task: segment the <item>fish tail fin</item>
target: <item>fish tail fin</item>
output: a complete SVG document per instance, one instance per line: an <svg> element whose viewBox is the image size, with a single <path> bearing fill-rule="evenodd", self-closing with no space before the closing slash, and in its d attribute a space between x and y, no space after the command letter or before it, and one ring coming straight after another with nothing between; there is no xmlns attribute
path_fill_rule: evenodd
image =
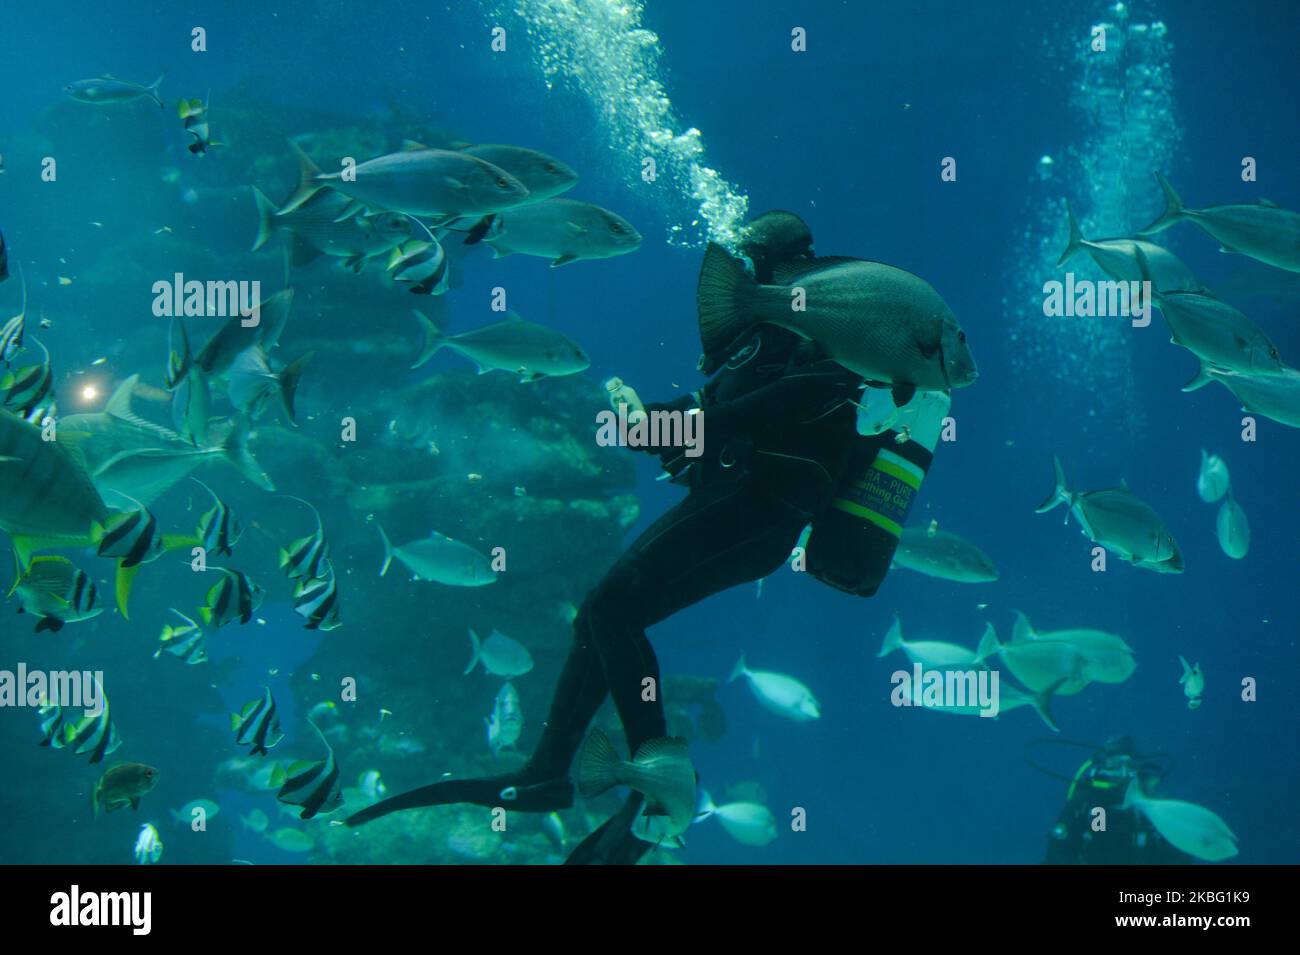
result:
<svg viewBox="0 0 1300 955"><path fill-rule="evenodd" d="M279 375L279 390L284 410L290 423L296 426L295 406L294 408L296 391L299 384L302 372L316 352L312 351L305 354L282 370Z"/></svg>
<svg viewBox="0 0 1300 955"><path fill-rule="evenodd" d="M1168 228L1184 217L1185 213L1182 201L1165 176L1160 172L1156 170L1155 175L1164 195L1166 206L1165 210L1148 226L1138 231L1137 235L1143 236L1156 233Z"/></svg>
<svg viewBox="0 0 1300 955"><path fill-rule="evenodd" d="M704 352L709 355L732 342L752 324L751 310L747 306L748 293L758 285L740 263L717 243L710 243L705 253L697 288L697 298L699 329Z"/></svg>
<svg viewBox="0 0 1300 955"><path fill-rule="evenodd" d="M1140 788L1138 779L1134 778L1130 782L1123 795L1123 799L1121 805L1122 809L1136 808L1142 800L1142 793Z"/></svg>
<svg viewBox="0 0 1300 955"><path fill-rule="evenodd" d="M1179 655L1179 659L1183 670L1182 676L1180 677L1179 682L1181 684L1185 683L1192 673L1192 668L1183 656Z"/></svg>
<svg viewBox="0 0 1300 955"><path fill-rule="evenodd" d="M1195 375L1181 388L1181 391L1186 392L1194 391L1208 384L1213 380L1208 370L1208 366L1206 362L1202 360Z"/></svg>
<svg viewBox="0 0 1300 955"><path fill-rule="evenodd" d="M597 729L592 732L583 745L578 757L577 782L580 794L586 799L602 794L618 784L617 770L621 761L612 743L603 731Z"/></svg>
<svg viewBox="0 0 1300 955"><path fill-rule="evenodd" d="M165 109L165 105L161 97L159 92L161 84L166 78L166 74L162 74L151 84L147 88L149 94L158 104L161 109Z"/></svg>
<svg viewBox="0 0 1300 955"><path fill-rule="evenodd" d="M472 652L471 659L467 667L464 671L464 675L468 675L472 671L479 662L481 657L481 646L480 639L473 628L469 628L468 633L471 642Z"/></svg>
<svg viewBox="0 0 1300 955"><path fill-rule="evenodd" d="M1051 511L1059 504L1064 503L1070 505L1072 497L1067 484L1062 465L1058 457L1054 455L1053 459L1055 480L1055 485L1051 493L1036 509L1036 513L1045 513Z"/></svg>
<svg viewBox="0 0 1300 955"><path fill-rule="evenodd" d="M1032 704L1035 710L1046 726L1054 732L1059 732L1059 728L1056 724L1050 710L1051 700L1062 685L1067 681L1068 677L1062 677L1040 693L1034 694Z"/></svg>
<svg viewBox="0 0 1300 955"><path fill-rule="evenodd" d="M129 598L135 577L142 565L138 564L128 567L119 559L115 581L115 592L118 608L124 620L129 620L128 608Z"/></svg>
<svg viewBox="0 0 1300 955"><path fill-rule="evenodd" d="M981 662L1000 653L1001 647L994 626L990 623L986 625L986 629L978 644L976 652L976 661Z"/></svg>
<svg viewBox="0 0 1300 955"><path fill-rule="evenodd" d="M1028 618L1023 612L1016 610L1014 613L1016 618L1013 630L1013 642L1024 642L1036 639L1036 635Z"/></svg>
<svg viewBox="0 0 1300 955"><path fill-rule="evenodd" d="M1069 237L1067 245L1056 263L1058 268L1065 265L1081 249L1084 238L1068 198L1066 203L1069 231Z"/></svg>
<svg viewBox="0 0 1300 955"><path fill-rule="evenodd" d="M733 668L727 682L733 682L745 672L746 666L744 654L742 653L738 661Z"/></svg>
<svg viewBox="0 0 1300 955"><path fill-rule="evenodd" d="M380 534L384 549L384 554L383 561L380 572L381 577L385 575L394 557L394 553L391 542L381 525L376 524Z"/></svg>
<svg viewBox="0 0 1300 955"><path fill-rule="evenodd" d="M269 477L256 460L247 446L248 432L248 419L241 417L236 421L220 444L222 457L252 483L268 491L274 491L275 487Z"/></svg>
<svg viewBox="0 0 1300 955"><path fill-rule="evenodd" d="M252 190L257 208L259 219L258 232L251 250L255 251L261 248L271 237L277 228L273 218L280 211L268 197L254 185Z"/></svg>
<svg viewBox="0 0 1300 955"><path fill-rule="evenodd" d="M705 790L701 789L699 793L699 797L695 819L696 823L711 816L716 811L717 807L710 794Z"/></svg>
<svg viewBox="0 0 1300 955"><path fill-rule="evenodd" d="M299 145L294 140L289 140L289 144L298 162L299 168L299 185L291 197L286 201L277 214L283 215L299 207L324 187L316 178L323 174L320 169Z"/></svg>
<svg viewBox="0 0 1300 955"><path fill-rule="evenodd" d="M418 369L430 359L445 343L445 338L438 323L420 311L413 308L412 312L420 324L425 338L419 355L411 368Z"/></svg>
<svg viewBox="0 0 1300 955"><path fill-rule="evenodd" d="M903 647L900 618L895 614L892 624L884 638L881 649L877 655L878 658L884 657Z"/></svg>

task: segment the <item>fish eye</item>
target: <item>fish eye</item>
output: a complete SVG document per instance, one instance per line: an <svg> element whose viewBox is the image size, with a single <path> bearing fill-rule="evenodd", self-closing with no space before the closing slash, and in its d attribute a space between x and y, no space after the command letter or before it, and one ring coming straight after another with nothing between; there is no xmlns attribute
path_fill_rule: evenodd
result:
<svg viewBox="0 0 1300 955"><path fill-rule="evenodd" d="M958 335L958 339L959 343L965 343L967 339L966 340L966 335L964 331L959 331Z"/></svg>
<svg viewBox="0 0 1300 955"><path fill-rule="evenodd" d="M500 177L496 179L496 185L501 188L507 188L508 184L506 179Z"/></svg>
<svg viewBox="0 0 1300 955"><path fill-rule="evenodd" d="M549 173L554 173L558 171L558 170L554 163L547 163L545 166L545 170Z"/></svg>

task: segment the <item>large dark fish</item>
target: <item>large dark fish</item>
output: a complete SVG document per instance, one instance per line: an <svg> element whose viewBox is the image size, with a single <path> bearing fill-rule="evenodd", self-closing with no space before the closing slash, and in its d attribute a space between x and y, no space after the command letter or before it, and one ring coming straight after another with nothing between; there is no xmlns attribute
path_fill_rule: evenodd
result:
<svg viewBox="0 0 1300 955"><path fill-rule="evenodd" d="M94 785L92 792L92 803L95 817L102 811L108 813L127 806L137 810L141 798L155 787L159 777L158 769L139 763L118 763L108 769Z"/></svg>

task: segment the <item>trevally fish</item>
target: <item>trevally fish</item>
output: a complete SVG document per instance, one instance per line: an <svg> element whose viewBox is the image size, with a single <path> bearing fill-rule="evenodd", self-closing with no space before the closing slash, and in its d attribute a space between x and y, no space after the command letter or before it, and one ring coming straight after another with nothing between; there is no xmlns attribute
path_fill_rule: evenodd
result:
<svg viewBox="0 0 1300 955"><path fill-rule="evenodd" d="M255 345L244 352L233 362L228 373L228 397L235 408L253 418L258 417L267 399L274 395L279 396L285 415L290 424L296 426L295 397L302 371L316 353L310 351L288 365L276 369L261 345Z"/></svg>
<svg viewBox="0 0 1300 955"><path fill-rule="evenodd" d="M168 811L171 817L176 823L188 826L196 819L195 810L202 810L204 820L215 818L220 812L220 805L209 799L200 798L192 800L178 810L170 809Z"/></svg>
<svg viewBox="0 0 1300 955"><path fill-rule="evenodd" d="M225 379L237 359L251 348L258 347L268 353L277 346L292 307L294 292L293 288L286 288L272 295L258 306L258 324L245 327L243 316L233 315L213 335L194 358L194 364L210 381Z"/></svg>
<svg viewBox="0 0 1300 955"><path fill-rule="evenodd" d="M1218 512L1216 523L1217 536L1221 548L1226 555L1234 559L1243 559L1249 550L1250 536L1249 522L1245 513L1229 491Z"/></svg>
<svg viewBox="0 0 1300 955"><path fill-rule="evenodd" d="M138 864L145 865L158 863L164 851L164 846L157 829L153 824L147 823L141 828L133 849L133 854Z"/></svg>
<svg viewBox="0 0 1300 955"><path fill-rule="evenodd" d="M284 736L281 730L276 704L269 687L264 687L264 693L260 699L250 701L242 708L240 713L231 715L231 727L237 745L249 745L251 755L268 755L269 749L273 748L283 740Z"/></svg>
<svg viewBox="0 0 1300 955"><path fill-rule="evenodd" d="M979 645L980 658L987 661L999 655L1005 667L1015 678L1032 692L1039 693L1051 688L1054 694L1072 695L1081 691L1090 681L1087 671L1087 657L1080 648L1071 643L1057 640L1034 640L1001 644L992 625L988 624Z"/></svg>
<svg viewBox="0 0 1300 955"><path fill-rule="evenodd" d="M821 259L776 270L776 282L789 284L760 285L721 247L711 242L705 253L697 294L701 341L706 355L724 348L757 322L770 322L818 343L835 361L870 381L894 385L896 405L906 404L916 390L947 390L972 384L978 374L964 333L950 309L929 283L903 270L879 263L848 259ZM804 311L794 311L796 285L803 293Z"/></svg>
<svg viewBox="0 0 1300 955"><path fill-rule="evenodd" d="M1182 674L1178 683L1183 685L1184 693L1188 700L1188 708L1194 710L1201 705L1205 682L1199 663L1194 666L1188 664L1186 660L1180 654L1179 658L1182 669Z"/></svg>
<svg viewBox="0 0 1300 955"><path fill-rule="evenodd" d="M1164 573L1180 573L1184 570L1181 554L1170 532L1153 509L1134 495L1126 486L1077 493L1069 490L1059 458L1053 456L1056 484L1052 492L1036 509L1036 513L1047 513L1063 502L1068 506L1066 522L1072 513L1079 521L1083 533L1091 540L1138 566Z"/></svg>
<svg viewBox="0 0 1300 955"><path fill-rule="evenodd" d="M200 625L174 608L168 608L184 622L180 625L165 624L159 639L159 646L153 657L157 660L164 651L175 656L187 664L196 665L207 661L206 644L206 635Z"/></svg>
<svg viewBox="0 0 1300 955"><path fill-rule="evenodd" d="M253 809L248 815L240 817L241 824L247 829L259 834L264 833L267 829L269 825L269 818L265 812L259 809Z"/></svg>
<svg viewBox="0 0 1300 955"><path fill-rule="evenodd" d="M1210 295L1199 292L1161 292L1153 283L1152 298L1164 316L1172 334L1172 342L1186 348L1203 361L1218 367L1255 375L1277 374L1283 367L1276 347L1260 327L1240 311ZM1136 256L1145 279L1151 273L1140 249Z"/></svg>
<svg viewBox="0 0 1300 955"><path fill-rule="evenodd" d="M1121 636L1102 631L1086 628L1073 628L1043 633L1036 632L1025 614L1015 611L1016 620L1012 638L1012 646L1033 642L1057 642L1066 643L1078 650L1084 659L1083 675L1087 680L1111 684L1122 683L1130 677L1136 668L1132 649Z"/></svg>
<svg viewBox="0 0 1300 955"><path fill-rule="evenodd" d="M697 822L714 817L732 838L744 845L756 847L766 845L777 838L777 830L775 818L766 806L753 802L731 802L718 807L707 792L701 792L701 804Z"/></svg>
<svg viewBox="0 0 1300 955"><path fill-rule="evenodd" d="M809 688L798 680L787 675L768 671L754 671L747 668L743 653L729 676L728 683L742 676L746 678L755 698L766 708L776 714L798 722L814 720L820 718L820 705Z"/></svg>
<svg viewBox="0 0 1300 955"><path fill-rule="evenodd" d="M578 174L563 162L539 151L519 146L499 144L475 144L462 147L460 151L476 157L506 171L521 183L528 191L527 203L538 203L570 190L578 182Z"/></svg>
<svg viewBox="0 0 1300 955"><path fill-rule="evenodd" d="M208 569L218 571L223 577L208 592L205 605L199 608L199 614L205 626L216 629L238 619L241 624L246 624L252 619L252 615L261 605L265 595L264 590L242 572L209 565Z"/></svg>
<svg viewBox="0 0 1300 955"><path fill-rule="evenodd" d="M174 431L141 418L132 411L131 398L139 376L133 375L119 386L101 412L68 415L59 421L58 444L77 458L103 494L113 491L147 505L206 461L214 459L225 460L256 485L268 490L275 489L247 448L247 422L242 420L230 421L214 445L198 449Z"/></svg>
<svg viewBox="0 0 1300 955"><path fill-rule="evenodd" d="M313 728L327 751L326 758L316 761L297 761L284 770L284 780L277 794L277 799L284 804L301 807L300 819L306 820L323 813L330 813L342 805L342 796L339 778L340 772L333 751L328 742L315 724L308 720L308 724Z"/></svg>
<svg viewBox="0 0 1300 955"><path fill-rule="evenodd" d="M590 359L580 347L554 329L523 320L513 313L500 322L452 336L443 336L434 322L418 310L412 310L423 328L425 339L423 347L412 368L420 368L440 349L446 347L458 352L475 363L480 374L496 369L519 374L522 381L576 374L590 367Z"/></svg>
<svg viewBox="0 0 1300 955"><path fill-rule="evenodd" d="M481 662L487 673L508 679L523 675L531 671L534 664L531 654L524 645L494 629L486 640L481 642L475 630L470 628L468 632L472 647L472 657L464 672L467 676Z"/></svg>
<svg viewBox="0 0 1300 955"><path fill-rule="evenodd" d="M25 569L19 565L14 582L6 597L17 595L19 603L19 613L25 612L39 617L35 630L57 632L67 623L87 620L100 614L103 609L98 603L96 587L88 575L63 556L46 555L32 558Z"/></svg>
<svg viewBox="0 0 1300 955"><path fill-rule="evenodd" d="M165 78L165 74L157 78L153 83L146 86L128 81L118 79L109 73L101 77L77 81L65 86L64 90L71 98L80 102L94 104L112 104L128 102L143 97L151 98L160 108L165 108L159 93L159 87Z"/></svg>
<svg viewBox="0 0 1300 955"><path fill-rule="evenodd" d="M266 836L267 840L283 851L297 853L310 851L315 846L315 842L310 835L300 830L289 827L282 827Z"/></svg>
<svg viewBox="0 0 1300 955"><path fill-rule="evenodd" d="M687 743L683 739L667 737L648 740L640 746L632 760L621 760L610 740L601 730L595 729L587 739L578 755L577 782L579 792L585 798L595 797L620 784L629 786L647 796L645 815L668 817L666 836L678 836L688 828L695 816L697 785L696 773L687 754Z"/></svg>
<svg viewBox="0 0 1300 955"><path fill-rule="evenodd" d="M1046 726L1054 732L1060 732L1050 712L1051 699L1065 681L1064 677L1040 692L1031 692L1017 686L1005 679L1000 679L996 696L997 714L991 719L998 719L1005 713L1027 706L1032 707ZM952 715L988 718L989 708L974 698L963 704L945 704L941 702L944 694L938 693L936 698L926 691L925 681L911 680L910 685L910 705L931 711Z"/></svg>
<svg viewBox="0 0 1300 955"><path fill-rule="evenodd" d="M494 756L498 756L502 750L515 746L522 732L523 718L518 694L511 682L506 681L496 696L492 714L484 719L487 729L488 744Z"/></svg>
<svg viewBox="0 0 1300 955"><path fill-rule="evenodd" d="M1132 808L1146 817L1165 840L1184 853L1205 861L1220 861L1238 855L1237 838L1221 818L1205 807L1185 801L1147 797L1142 791L1140 781L1136 779L1130 783L1122 804L1122 808Z"/></svg>
<svg viewBox="0 0 1300 955"><path fill-rule="evenodd" d="M1263 416L1288 426L1300 428L1300 371L1284 366L1280 373L1268 375L1246 375L1217 368L1203 361L1197 374L1182 390L1186 392L1196 390L1213 380L1223 384L1239 401L1243 410Z"/></svg>
<svg viewBox="0 0 1300 955"><path fill-rule="evenodd" d="M900 650L914 663L919 663L928 668L940 669L949 667L956 668L969 668L981 666L983 659L977 652L958 645L937 641L923 641L907 642L903 640L900 620L896 615L885 637L877 657L884 657L895 651Z"/></svg>
<svg viewBox="0 0 1300 955"><path fill-rule="evenodd" d="M393 559L397 559L411 571L415 578L456 586L484 586L495 582L497 576L493 569L490 559L468 545L434 531L426 538L394 547L380 525L379 530L384 548L384 558L379 576L385 575Z"/></svg>
<svg viewBox="0 0 1300 955"><path fill-rule="evenodd" d="M494 212L519 204L528 198L528 189L504 170L469 154L450 150L411 148L377 157L356 165L346 181L342 172L324 173L292 139L290 145L300 164L300 186L280 210L279 215L291 213L323 188L334 189L352 199L357 212L362 207L375 211L399 212L414 216L464 216ZM345 210L339 218L345 217L350 210Z"/></svg>
<svg viewBox="0 0 1300 955"><path fill-rule="evenodd" d="M590 203L569 199L553 198L540 202L530 202L484 218L471 229L464 243L474 244L480 241L490 245L497 258L519 253L550 259L553 268L581 260L609 258L630 253L640 248L642 237L628 221L608 210Z"/></svg>
<svg viewBox="0 0 1300 955"><path fill-rule="evenodd" d="M1242 253L1274 267L1300 273L1300 215L1264 200L1252 205L1230 205L1188 210L1165 176L1157 171L1155 175L1164 194L1166 209L1157 219L1137 234L1145 236L1159 232L1180 221L1191 221L1221 243L1222 251Z"/></svg>
<svg viewBox="0 0 1300 955"><path fill-rule="evenodd" d="M998 569L979 548L965 538L939 529L934 525L927 527L904 527L893 560L893 565L938 578L963 583L995 582L999 577Z"/></svg>
<svg viewBox="0 0 1300 955"><path fill-rule="evenodd" d="M1204 288L1188 267L1169 251L1155 244L1139 238L1116 238L1091 240L1084 238L1068 200L1066 204L1070 231L1069 243L1057 262L1058 268L1063 266L1080 251L1086 251L1101 270L1113 280L1124 282L1151 280L1153 289L1167 292L1182 291L1203 292ZM1148 274L1143 273L1137 257L1139 250L1147 261Z"/></svg>
<svg viewBox="0 0 1300 955"><path fill-rule="evenodd" d="M86 470L59 441L44 441L40 428L0 408L0 527L10 535L20 564L26 565L31 552L41 547L60 546L87 546L94 543L109 518L109 512ZM61 421L58 432L61 439L65 423Z"/></svg>
<svg viewBox="0 0 1300 955"><path fill-rule="evenodd" d="M382 213L372 216L356 216L338 222L338 217L350 203L347 197L335 192L319 192L292 211L282 212L257 187L252 187L259 218L259 226L252 250L259 250L276 232L283 231L289 234L291 265L304 266L322 255L343 259L343 265L358 271L369 258L386 254L413 236L412 220L395 213Z"/></svg>
<svg viewBox="0 0 1300 955"><path fill-rule="evenodd" d="M91 798L95 817L101 810L108 813L128 806L133 809L138 809L140 799L155 787L160 773L153 767L138 763L118 763L108 769L93 786Z"/></svg>
<svg viewBox="0 0 1300 955"><path fill-rule="evenodd" d="M1202 448L1201 453L1201 463L1197 481L1198 494L1204 502L1211 503L1218 501L1228 492L1230 485L1229 471L1223 459L1217 455L1210 455Z"/></svg>

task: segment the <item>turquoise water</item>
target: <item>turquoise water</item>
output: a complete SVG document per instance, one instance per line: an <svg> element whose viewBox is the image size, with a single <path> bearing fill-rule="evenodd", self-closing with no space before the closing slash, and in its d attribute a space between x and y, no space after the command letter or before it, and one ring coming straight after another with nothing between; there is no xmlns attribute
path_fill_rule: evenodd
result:
<svg viewBox="0 0 1300 955"><path fill-rule="evenodd" d="M873 599L850 598L790 570L710 598L649 630L664 674L715 678L725 733L682 724L701 783L720 803L732 788L772 810L779 835L764 847L743 845L708 818L648 861L702 863L1027 863L1041 860L1067 785L1026 765L1026 745L1045 736L1097 744L1121 733L1173 763L1160 792L1210 808L1234 831L1243 863L1296 863L1297 719L1295 429L1258 415L1256 441L1244 441L1241 405L1219 385L1181 394L1197 363L1156 317L1145 330L1116 319L1044 318L1040 293L1066 243L1067 196L1089 237L1129 235L1161 212L1160 169L1191 207L1270 200L1295 210L1294 8L1257 2L1228 17L1216 4L982 4L573 3L283 4L233 13L220 4L96 6L57 11L3 5L0 218L12 275L0 285L0 318L15 314L26 278L29 334L50 351L60 416L96 411L130 375L141 375L134 410L170 428L166 373L169 321L154 314L154 283L186 278L259 282L266 297L286 284L280 237L251 252L259 221L250 185L280 203L298 182L289 136L317 157L381 156L402 144L517 143L562 159L580 175L572 196L618 212L644 237L634 253L558 267L446 239L451 289L422 297L388 281L381 256L356 274L323 257L290 272L295 301L276 354L284 363L310 351L292 427L272 400L254 422L249 448L277 489L319 509L337 575L341 628L305 630L277 551L315 529L311 512L215 461L194 471L238 516L245 533L226 559L267 591L251 621L214 630L202 665L153 655L171 607L192 616L213 584L175 551L141 568L125 619L114 604L114 565L86 548L59 549L96 582L103 613L49 634L4 608L0 668L101 670L121 746L102 762L44 747L34 710L1 708L0 861L19 863L129 863L140 826L153 823L166 847L158 863L547 863L563 858L536 817L513 813L503 833L476 807L402 813L355 831L291 817L249 773L272 762L325 755L306 718L315 710L349 791L374 770L390 795L440 778L506 771L519 757L492 755L484 727L502 680L471 672L469 631L500 630L528 646L536 666L518 679L525 754L537 739L570 638L571 613L632 537L683 496L647 457L595 443L604 380L618 375L651 401L700 387L694 293L705 241L732 244L747 215L782 207L807 220L819 251L887 262L925 277L957 314L979 364L979 381L953 395L957 440L941 444L910 517L974 540L1000 569L996 583L960 584L896 568ZM902 659L874 656L896 613L908 635L973 646L990 621L1006 641L1017 609L1044 631L1085 626L1124 636L1138 664L1130 678L1054 700L1058 737L1025 708L988 721L889 706L890 676ZM1186 572L1160 575L1115 560L1095 574L1087 540L1033 509L1051 489L1053 453L1079 490L1126 484L1160 514L1179 544ZM496 320L497 288L522 318L557 329L591 356L584 373L527 383L444 350L417 371L417 306L461 332ZM1265 329L1285 363L1300 363L1296 273L1225 253L1193 224L1155 235L1209 288ZM456 587L380 572L380 525L399 544L439 531L510 561L493 587ZM1248 555L1229 559L1195 485L1202 448L1224 457L1253 534ZM821 701L821 719L796 723L766 711L729 673L742 651L752 667L797 676ZM116 761L145 762L161 774L138 808L92 818L91 787ZM230 730L230 716L266 688L274 694L286 739L255 767ZM184 479L148 505L167 534L191 534L211 498ZM104 73L159 87L163 102L78 103L63 87ZM214 148L193 156L175 102L205 99ZM570 846L619 806L611 794L561 814ZM253 812L310 837L310 850L289 853L251 826ZM1179 683L1181 654L1205 671L1204 703L1190 711ZM1090 750L1061 746L1033 754L1068 778ZM200 832L171 814L199 798L221 807ZM1092 25L1108 24L1108 52L1088 52ZM219 320L188 320L196 351ZM1242 181L1245 156L1257 160L1258 181ZM940 178L943 157L956 158L956 181ZM1242 701L1242 680L1258 683L1258 701ZM1070 268L1098 279L1083 255ZM30 344L15 368L41 360Z"/></svg>

